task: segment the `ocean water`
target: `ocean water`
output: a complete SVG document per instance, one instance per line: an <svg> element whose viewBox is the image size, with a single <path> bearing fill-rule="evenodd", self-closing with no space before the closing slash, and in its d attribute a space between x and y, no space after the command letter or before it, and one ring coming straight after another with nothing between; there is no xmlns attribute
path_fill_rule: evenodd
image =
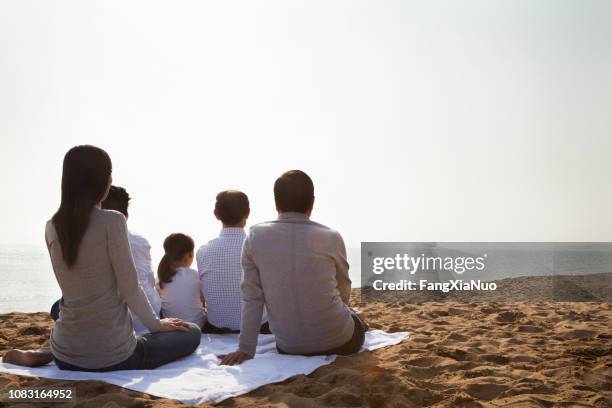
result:
<svg viewBox="0 0 612 408"><path fill-rule="evenodd" d="M44 246L28 245L0 245L0 314L14 311L27 312L49 311L51 306L61 295L60 291L52 270L47 250Z"/></svg>
<svg viewBox="0 0 612 408"><path fill-rule="evenodd" d="M542 276L558 274L569 275L612 272L612 243L600 244L556 244L556 251L551 251L546 244L527 244L532 250L501 250L493 245L479 251L469 251L474 254L488 252L490 266L482 273L467 274L462 278L490 280L522 276ZM14 311L29 312L48 311L53 302L59 298L61 294L53 273L46 248L42 245L0 245L0 314ZM354 287L361 287L361 252L359 248L347 249L350 268L349 273ZM437 248L438 253L445 256L455 256L466 253L464 246L452 247L442 246ZM446 277L438 276L442 280L459 277L452 274ZM154 265L158 262L154 255Z"/></svg>
<svg viewBox="0 0 612 408"><path fill-rule="evenodd" d="M48 253L44 245L0 245L0 313L7 313L16 311L23 312L31 312L48 311L53 303L60 297L61 293L53 273ZM360 249L349 249L348 254L351 265L350 273L354 288L358 287L360 280Z"/></svg>

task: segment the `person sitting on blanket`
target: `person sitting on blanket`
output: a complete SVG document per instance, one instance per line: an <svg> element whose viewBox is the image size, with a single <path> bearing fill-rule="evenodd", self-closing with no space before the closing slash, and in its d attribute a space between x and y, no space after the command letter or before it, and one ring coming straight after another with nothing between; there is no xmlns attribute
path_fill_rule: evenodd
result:
<svg viewBox="0 0 612 408"><path fill-rule="evenodd" d="M159 295L155 287L155 279L151 264L151 247L148 241L142 236L133 232L128 230L128 238L131 252L138 275L138 281L154 311L158 316L160 314L161 302ZM128 193L124 188L112 185L105 200L101 204L102 209L121 212L127 220L130 197ZM135 331L139 335L147 333L148 330L141 320L130 310L131 315ZM51 318L55 321L59 320L61 298L52 305L50 313Z"/></svg>
<svg viewBox="0 0 612 408"><path fill-rule="evenodd" d="M242 281L241 250L246 236L244 229L250 210L249 200L246 194L240 191L229 190L217 193L214 213L215 217L222 223L222 228L218 237L211 240L206 244L200 247L196 256L200 281L207 311L207 319L201 331L214 334L240 333L242 301L242 294L240 286ZM270 334L267 319L264 315L260 329L261 334Z"/></svg>
<svg viewBox="0 0 612 408"><path fill-rule="evenodd" d="M243 309L238 351L219 357L223 365L239 364L255 356L260 323L264 305L267 309L270 328L275 337L279 353L311 356L335 354L346 355L358 352L364 342L367 325L357 313L348 306L351 288L345 246L341 235L334 230L310 220L314 202L314 187L311 178L303 171L293 170L281 175L274 184L274 194L278 219L251 227L242 249L242 264L244 275L242 286L243 298Z"/></svg>
<svg viewBox="0 0 612 408"><path fill-rule="evenodd" d="M198 326L176 319L159 319L151 306L138 282L138 275L131 255L125 216L119 212L101 209L101 203L107 197L112 181L112 162L107 153L99 148L87 145L73 147L65 155L63 164L61 202L58 210L46 224L45 238L53 269L63 296L60 305L60 316L50 334L50 350L24 351L11 349L3 358L3 362L29 366L40 366L54 360L59 369L78 371L106 371L152 369L193 353L200 344L201 334ZM151 331L143 336L136 336L128 306Z"/></svg>
<svg viewBox="0 0 612 408"><path fill-rule="evenodd" d="M165 239L163 245L165 253L158 266L158 282L162 305L162 316L167 317L178 318L182 320L196 324L201 330L206 320L206 315L203 303L203 298L200 286L198 272L191 268L194 257L194 242L192 238L182 233L173 233Z"/></svg>
<svg viewBox="0 0 612 408"><path fill-rule="evenodd" d="M138 275L138 281L144 292L156 315L160 315L161 303L160 297L155 286L155 278L151 264L151 246L146 238L129 230L128 237L131 252ZM121 212L127 220L130 197L128 193L124 188L116 186L111 186L108 196L102 203L102 209ZM138 317L130 310L135 330L137 334L143 334L149 331Z"/></svg>

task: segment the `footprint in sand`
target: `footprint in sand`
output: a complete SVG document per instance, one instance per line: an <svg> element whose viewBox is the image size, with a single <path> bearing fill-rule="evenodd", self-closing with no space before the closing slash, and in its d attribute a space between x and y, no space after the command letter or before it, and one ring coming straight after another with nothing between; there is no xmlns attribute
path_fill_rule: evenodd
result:
<svg viewBox="0 0 612 408"><path fill-rule="evenodd" d="M541 327L532 325L520 325L518 328L518 332L525 333L540 333L544 331L545 330Z"/></svg>
<svg viewBox="0 0 612 408"><path fill-rule="evenodd" d="M424 357L417 357L412 359L406 360L402 360L401 363L406 366L425 367L437 366L441 366L445 363L453 363L453 361L449 359L431 356L426 356Z"/></svg>
<svg viewBox="0 0 612 408"><path fill-rule="evenodd" d="M508 364L509 360L506 356L499 354L484 354L479 357L480 361L481 360L494 363L496 364L503 365Z"/></svg>
<svg viewBox="0 0 612 408"><path fill-rule="evenodd" d="M341 390L335 389L326 395L322 397L323 405L330 406L339 406L354 407L358 407L362 406L365 401L363 397L355 393L345 390Z"/></svg>
<svg viewBox="0 0 612 408"><path fill-rule="evenodd" d="M557 333L557 337L559 337L563 339L582 339L594 337L596 333L594 331L585 329L572 329L574 330L570 330Z"/></svg>
<svg viewBox="0 0 612 408"><path fill-rule="evenodd" d="M510 311L503 311L505 312L498 313L496 317L495 318L496 321L502 323L511 323L516 321L524 317L524 313L520 312Z"/></svg>
<svg viewBox="0 0 612 408"><path fill-rule="evenodd" d="M455 341L464 342L470 339L470 337L457 333L451 333L444 339L447 340L451 340Z"/></svg>
<svg viewBox="0 0 612 408"><path fill-rule="evenodd" d="M469 384L464 387L465 392L469 395L480 400L489 401L495 398L503 392L509 389L509 386L501 384L491 383L477 383L475 384Z"/></svg>
<svg viewBox="0 0 612 408"><path fill-rule="evenodd" d="M467 352L462 349L441 348L436 351L438 355L451 358L457 361L462 361L471 360L472 354Z"/></svg>
<svg viewBox="0 0 612 408"><path fill-rule="evenodd" d="M45 335L49 333L49 329L43 327L31 326L30 327L22 328L18 330L18 334L23 336L26 335Z"/></svg>

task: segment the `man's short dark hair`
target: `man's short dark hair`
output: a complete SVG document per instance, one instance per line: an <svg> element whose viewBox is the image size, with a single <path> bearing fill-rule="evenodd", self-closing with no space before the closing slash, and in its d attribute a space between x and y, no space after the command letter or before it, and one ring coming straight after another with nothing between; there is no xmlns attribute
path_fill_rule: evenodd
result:
<svg viewBox="0 0 612 408"><path fill-rule="evenodd" d="M240 223L244 217L248 215L250 210L249 200L246 194L240 191L234 190L228 190L219 193L216 197L215 213L222 223L228 225L234 225Z"/></svg>
<svg viewBox="0 0 612 408"><path fill-rule="evenodd" d="M274 185L274 196L277 209L282 212L293 212L306 213L311 210L314 202L314 186L312 180L305 172L298 170L292 170L284 173L277 179Z"/></svg>
<svg viewBox="0 0 612 408"><path fill-rule="evenodd" d="M101 204L103 209L113 210L118 211L124 214L127 219L128 216L128 209L129 205L130 197L128 193L124 188L116 186L111 186L107 197Z"/></svg>

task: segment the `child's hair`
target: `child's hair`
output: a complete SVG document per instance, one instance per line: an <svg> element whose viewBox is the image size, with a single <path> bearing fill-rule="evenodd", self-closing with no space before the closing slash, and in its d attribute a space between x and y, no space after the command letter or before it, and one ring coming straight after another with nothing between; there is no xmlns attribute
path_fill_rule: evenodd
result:
<svg viewBox="0 0 612 408"><path fill-rule="evenodd" d="M194 251L195 244L192 238L182 233L174 233L165 238L163 245L165 253L160 262L157 271L160 288L162 288L165 283L170 283L176 274L175 264L181 260L186 254Z"/></svg>

